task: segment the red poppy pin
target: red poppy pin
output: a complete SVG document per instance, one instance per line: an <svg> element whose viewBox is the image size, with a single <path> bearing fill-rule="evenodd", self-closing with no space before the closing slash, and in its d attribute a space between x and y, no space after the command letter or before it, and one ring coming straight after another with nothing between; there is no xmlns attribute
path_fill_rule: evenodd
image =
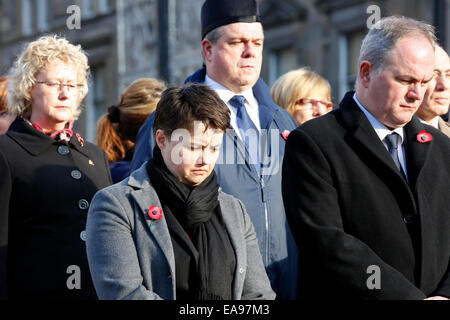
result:
<svg viewBox="0 0 450 320"><path fill-rule="evenodd" d="M290 133L290 131L288 130L284 130L281 134L281 135L286 142Z"/></svg>
<svg viewBox="0 0 450 320"><path fill-rule="evenodd" d="M433 138L432 135L424 130L417 135L417 138L418 142L423 143L427 143L431 141L432 141Z"/></svg>
<svg viewBox="0 0 450 320"><path fill-rule="evenodd" d="M76 136L82 148L84 145L84 140L79 133L76 133Z"/></svg>
<svg viewBox="0 0 450 320"><path fill-rule="evenodd" d="M163 214L162 215L162 210L160 207L152 206L151 206L148 211L148 216L149 216L151 220L150 225L150 229L152 226L152 224L154 220L159 220L162 218Z"/></svg>

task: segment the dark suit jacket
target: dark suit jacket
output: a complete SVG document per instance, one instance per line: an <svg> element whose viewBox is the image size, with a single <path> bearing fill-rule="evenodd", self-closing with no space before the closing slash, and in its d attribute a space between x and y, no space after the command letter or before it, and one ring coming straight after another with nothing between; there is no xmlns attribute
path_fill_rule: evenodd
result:
<svg viewBox="0 0 450 320"><path fill-rule="evenodd" d="M450 141L445 135L431 127L422 125L415 117L404 127L407 146L406 156L409 185L400 174L388 152L374 130L369 121L353 100L351 91L344 97L339 109L317 119L305 123L290 134L286 148L283 166L283 194L288 220L300 251L299 286L302 297L381 299L421 299L431 295L442 295L450 297L449 261L450 253ZM373 273L369 266L379 266L381 289L370 290L367 285ZM433 140L426 143L419 143L416 136L422 129L432 134Z"/></svg>
<svg viewBox="0 0 450 320"><path fill-rule="evenodd" d="M31 127L18 117L12 124L7 134L0 136L0 299L95 299L96 295L91 279L87 262L84 234L89 204L96 191L111 184L111 179L106 154L99 148L87 142L82 146L74 135L69 143L56 141ZM81 290L69 290L67 283L76 284L75 278L69 279L75 272L67 269L71 266L79 266L81 285Z"/></svg>

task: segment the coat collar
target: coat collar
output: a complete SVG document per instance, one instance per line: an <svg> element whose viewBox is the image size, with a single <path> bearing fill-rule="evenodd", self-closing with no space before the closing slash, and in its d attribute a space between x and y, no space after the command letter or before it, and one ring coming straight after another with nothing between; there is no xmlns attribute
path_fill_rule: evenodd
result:
<svg viewBox="0 0 450 320"><path fill-rule="evenodd" d="M348 92L345 96L340 104L339 111L343 124L348 130L351 135L369 152L382 163L391 169L398 177L403 179L397 168L392 161L388 152L378 137L375 131L367 118L357 105L353 98L354 92ZM417 135L423 130L427 128L414 116L411 121L404 126L406 147L406 158L409 181L410 186L415 186L428 156L433 142L423 143L418 142Z"/></svg>
<svg viewBox="0 0 450 320"><path fill-rule="evenodd" d="M170 265L172 275L175 275L175 259L168 227L165 215L158 221L152 221L149 216L148 213L150 206L162 208L159 198L151 184L147 171L147 162L144 162L140 168L132 172L128 179L125 179L122 183L126 183L134 190L130 193L137 205L136 211L138 209L143 216L149 229L150 233L158 244Z"/></svg>
<svg viewBox="0 0 450 320"><path fill-rule="evenodd" d="M441 131L450 138L450 123L446 122L440 117L438 119L438 127L440 131Z"/></svg>
<svg viewBox="0 0 450 320"><path fill-rule="evenodd" d="M35 156L39 155L53 145L59 144L58 142L41 132L35 129L25 122L24 118L17 117L8 130L7 135L31 154ZM69 143L72 146L78 151L83 154L87 157L90 157L86 149L82 147L75 134L74 134Z"/></svg>
<svg viewBox="0 0 450 320"><path fill-rule="evenodd" d="M151 221L148 216L148 210L151 205L162 207L156 192L152 186L147 171L147 161L140 168L132 172L129 178L122 182L128 184L133 190L131 193L137 204L139 209L144 216L149 228ZM225 195L219 188L219 202L221 206L223 219L233 247L235 250L238 267L246 264L246 259L245 250L242 250L242 238L241 229L234 227L236 226L235 215L227 205L223 205L226 201ZM153 222L150 231L159 245L170 265L172 274L175 274L175 259L168 226L164 213L163 218L157 222ZM232 290L235 296L242 290L236 286L236 282Z"/></svg>
<svg viewBox="0 0 450 320"><path fill-rule="evenodd" d="M281 108L273 102L270 94L270 90L262 78L259 78L255 85L252 88L254 96L258 102L259 106L259 112L260 124L262 129L266 128L267 129L274 118L274 114ZM190 76L185 80L185 83L191 82L196 83L202 83L205 81L206 73L206 69L207 68L203 67Z"/></svg>

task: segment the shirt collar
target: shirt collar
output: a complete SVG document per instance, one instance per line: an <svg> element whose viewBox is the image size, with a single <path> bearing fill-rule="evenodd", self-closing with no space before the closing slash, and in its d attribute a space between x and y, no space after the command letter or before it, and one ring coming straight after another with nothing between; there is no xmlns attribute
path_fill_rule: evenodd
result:
<svg viewBox="0 0 450 320"><path fill-rule="evenodd" d="M373 116L368 110L364 108L357 98L356 93L352 96L358 106L363 112L366 116L380 139L383 142L386 137L386 136L395 132L396 133L400 136L400 142L402 145L404 138L404 132L403 127L397 128L393 130L389 129Z"/></svg>
<svg viewBox="0 0 450 320"><path fill-rule="evenodd" d="M215 90L216 92L219 96L224 102L228 103L231 98L237 94L233 92L219 83L210 78L207 74L205 78L204 84L208 85L211 89ZM254 96L252 88L250 88L239 94L240 95L244 96L246 98L246 102L253 108L258 106L257 100Z"/></svg>
<svg viewBox="0 0 450 320"><path fill-rule="evenodd" d="M431 122L432 123L429 123L422 119L418 116L417 117L423 124L430 125L436 128L437 129L439 129L439 117L435 117Z"/></svg>

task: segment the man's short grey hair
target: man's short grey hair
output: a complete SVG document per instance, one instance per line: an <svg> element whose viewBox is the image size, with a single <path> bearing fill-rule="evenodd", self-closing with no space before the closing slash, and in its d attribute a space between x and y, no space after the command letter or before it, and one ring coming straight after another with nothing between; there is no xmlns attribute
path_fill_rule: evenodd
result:
<svg viewBox="0 0 450 320"><path fill-rule="evenodd" d="M358 70L362 61L369 61L372 65L376 73L382 71L388 55L395 45L397 41L406 36L413 35L421 35L428 39L434 48L437 42L434 27L426 23L402 16L392 16L381 19L369 30L362 43L358 63Z"/></svg>
<svg viewBox="0 0 450 320"><path fill-rule="evenodd" d="M215 45L222 35L223 33L222 29L223 25L212 30L205 35L204 39L208 40L209 41L213 44ZM205 60L204 55L202 50L202 56L204 62Z"/></svg>
<svg viewBox="0 0 450 320"><path fill-rule="evenodd" d="M222 29L223 25L212 30L205 35L205 39L209 40L211 43L216 44L218 40L219 40L223 33Z"/></svg>

